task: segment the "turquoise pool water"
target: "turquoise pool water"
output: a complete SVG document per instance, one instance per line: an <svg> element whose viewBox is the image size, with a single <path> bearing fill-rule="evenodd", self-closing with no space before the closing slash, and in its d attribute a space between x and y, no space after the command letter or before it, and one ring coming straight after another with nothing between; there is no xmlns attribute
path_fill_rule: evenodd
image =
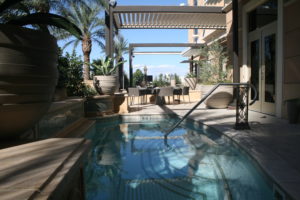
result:
<svg viewBox="0 0 300 200"><path fill-rule="evenodd" d="M86 134L86 138L92 140L93 146L86 163L85 170L86 199L91 200L122 200L170 200L199 199L216 200L220 199L253 200L264 200L273 199L272 189L259 172L244 155L225 138L219 134L204 127L195 129L190 123L176 129L170 136L166 144L161 130L165 130L175 123L174 119L168 119L154 122L146 121L139 123L126 122L110 123L98 123Z"/></svg>

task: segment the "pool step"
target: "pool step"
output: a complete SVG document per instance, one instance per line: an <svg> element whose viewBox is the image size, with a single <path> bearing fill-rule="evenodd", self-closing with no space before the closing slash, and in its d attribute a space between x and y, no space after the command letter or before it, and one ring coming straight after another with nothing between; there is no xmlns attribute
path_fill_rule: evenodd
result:
<svg viewBox="0 0 300 200"><path fill-rule="evenodd" d="M166 186L166 180L167 179L145 179L143 180L122 180L120 187L119 193L116 193L112 199L125 200L163 200L174 199L178 200L195 199L206 199L200 196L194 197L192 196L195 195L190 192L183 192L174 187ZM180 177L178 178L168 178L167 182L172 183L186 187L192 187L192 177Z"/></svg>

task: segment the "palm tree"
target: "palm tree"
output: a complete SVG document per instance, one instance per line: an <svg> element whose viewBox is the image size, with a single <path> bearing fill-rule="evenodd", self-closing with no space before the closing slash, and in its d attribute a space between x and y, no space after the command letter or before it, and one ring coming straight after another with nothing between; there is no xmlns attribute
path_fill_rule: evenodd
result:
<svg viewBox="0 0 300 200"><path fill-rule="evenodd" d="M56 8L62 4L62 0L33 0L29 1L24 1L24 4L34 9L38 12L47 13L49 13L51 9L55 9Z"/></svg>
<svg viewBox="0 0 300 200"><path fill-rule="evenodd" d="M126 41L122 35L117 35L115 38L115 42L114 46L115 48L116 60L118 60L122 58L123 56L123 54L127 54L129 50L128 45L127 39Z"/></svg>
<svg viewBox="0 0 300 200"><path fill-rule="evenodd" d="M88 63L90 63L90 55L92 48L92 43L95 42L102 48L104 48L104 45L102 41L105 35L104 30L104 25L105 23L103 18L99 17L101 11L103 11L103 7L101 5L99 2L88 2L90 3L78 2L79 3L70 2L68 6L61 7L60 13L72 22L78 26L81 30L83 35L80 39L74 38L69 34L64 32L64 33L59 32L59 39L67 39L71 37L73 38L65 44L63 48L72 44L74 49L77 47L80 42L82 42L82 50L84 59L83 72L84 80L88 80L90 76L90 68Z"/></svg>
<svg viewBox="0 0 300 200"><path fill-rule="evenodd" d="M116 59L117 63L122 63L118 66L119 82L120 88L123 88L124 90L124 74L123 55L128 53L129 51L127 39L126 41L122 35L118 35L114 38L115 42L114 47L115 47L115 51Z"/></svg>

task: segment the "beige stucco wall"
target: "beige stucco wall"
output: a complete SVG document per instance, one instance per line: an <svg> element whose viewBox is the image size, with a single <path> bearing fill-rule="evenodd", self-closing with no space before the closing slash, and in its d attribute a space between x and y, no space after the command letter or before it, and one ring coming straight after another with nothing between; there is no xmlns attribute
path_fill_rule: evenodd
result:
<svg viewBox="0 0 300 200"><path fill-rule="evenodd" d="M210 29L205 30L201 29L198 29L198 35L194 35L193 29L189 29L188 32L188 42L190 43L194 43L194 38L197 37L198 37L198 39L197 43L204 43L203 37L204 38L214 32L214 30L208 30ZM225 5L224 0L220 0L219 2L213 1L209 1L205 2L204 0L198 0L198 6L214 6L223 7ZM194 4L194 0L187 0L187 5L189 6L193 6Z"/></svg>
<svg viewBox="0 0 300 200"><path fill-rule="evenodd" d="M233 50L233 45L232 41L233 43L232 36L232 10L230 10L230 11L226 13L226 41L227 49L228 59L229 57L228 63L232 65L233 63L232 64Z"/></svg>

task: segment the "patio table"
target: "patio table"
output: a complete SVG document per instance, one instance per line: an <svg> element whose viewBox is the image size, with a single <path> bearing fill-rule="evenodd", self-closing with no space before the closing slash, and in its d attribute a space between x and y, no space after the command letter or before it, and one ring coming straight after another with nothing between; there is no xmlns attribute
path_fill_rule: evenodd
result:
<svg viewBox="0 0 300 200"><path fill-rule="evenodd" d="M161 105L165 104L165 98L158 95L158 94L160 90L160 88L158 87L154 88L153 88L152 92L155 96L155 104L157 105ZM180 93L181 95L182 89L183 88L178 87L174 87L173 95L174 94L176 95Z"/></svg>

